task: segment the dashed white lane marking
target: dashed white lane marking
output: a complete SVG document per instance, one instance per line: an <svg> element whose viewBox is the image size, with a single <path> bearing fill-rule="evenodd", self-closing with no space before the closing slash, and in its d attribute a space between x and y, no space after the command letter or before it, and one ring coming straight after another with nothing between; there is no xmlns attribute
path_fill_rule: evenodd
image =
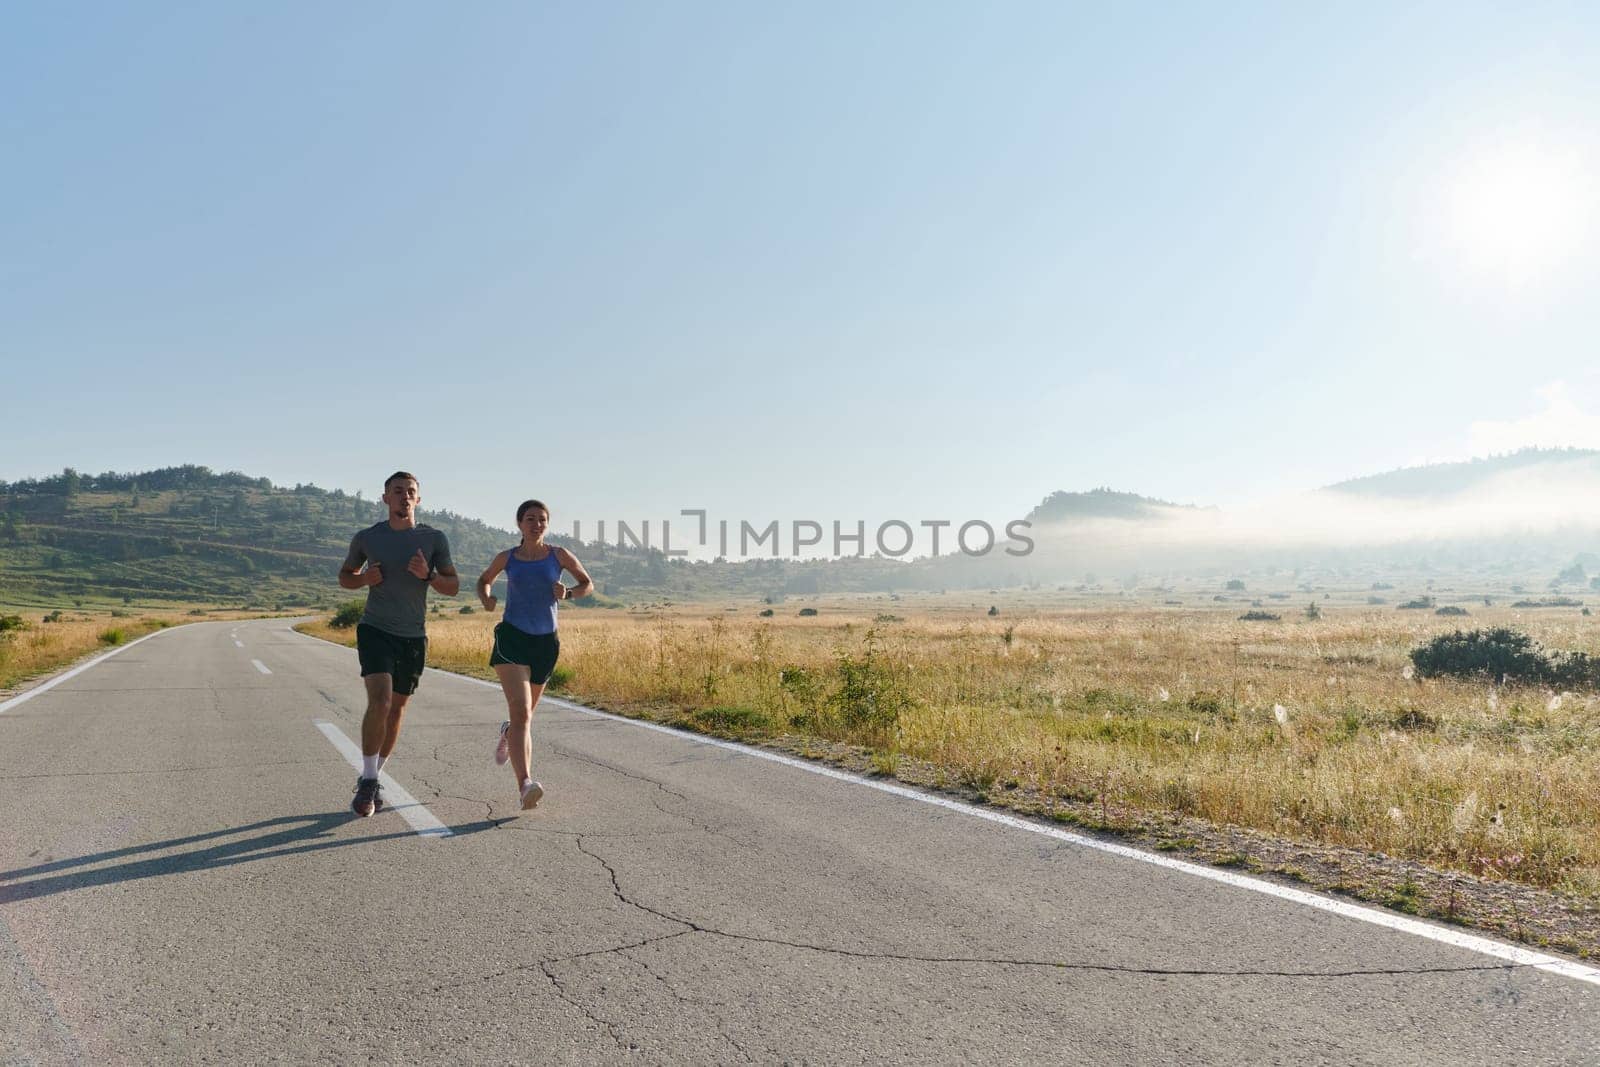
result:
<svg viewBox="0 0 1600 1067"><path fill-rule="evenodd" d="M452 836L452 832L412 795L386 772L380 770L379 779L383 790L386 807L400 813L420 836L429 837ZM362 767L362 752L335 724L326 720L313 720L315 724L358 773Z"/></svg>
<svg viewBox="0 0 1600 1067"><path fill-rule="evenodd" d="M98 664L162 633L170 631L159 630L137 639L91 660L0 704L0 715L5 712L47 691Z"/></svg>
<svg viewBox="0 0 1600 1067"><path fill-rule="evenodd" d="M235 638L234 643L237 647L242 649L244 646L242 642L236 639Z"/></svg>
<svg viewBox="0 0 1600 1067"><path fill-rule="evenodd" d="M570 711L668 735L686 742L719 748L925 804L1083 847L1288 901L1347 918L1402 932L1594 985L1600 986L1600 969L1425 922L1220 869L1206 867L1036 823L1007 814L861 776L822 765L720 739L705 737L654 723L611 714L556 697L544 696L541 701ZM428 671L498 691L502 688L495 683L428 667ZM302 633L307 639L330 644Z"/></svg>
<svg viewBox="0 0 1600 1067"><path fill-rule="evenodd" d="M252 663L259 672L265 675L269 675L273 673L265 664L258 659L252 659Z"/></svg>

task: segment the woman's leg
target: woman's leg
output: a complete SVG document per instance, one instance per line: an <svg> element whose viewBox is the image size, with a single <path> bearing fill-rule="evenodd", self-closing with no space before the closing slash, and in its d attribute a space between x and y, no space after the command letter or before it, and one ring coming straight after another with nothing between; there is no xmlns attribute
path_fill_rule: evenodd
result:
<svg viewBox="0 0 1600 1067"><path fill-rule="evenodd" d="M532 714L541 698L559 655L559 640L553 634L540 639L539 654L535 656L533 666L526 669L527 691L529 696L528 709L528 720L531 724ZM525 727L521 735L525 764L531 768L531 729ZM536 675L542 678L541 682L535 684L530 680ZM514 753L517 738L513 735L512 741ZM513 723L512 731L515 736L516 723Z"/></svg>
<svg viewBox="0 0 1600 1067"><path fill-rule="evenodd" d="M531 748L530 725L533 705L538 695L530 685L531 672L529 667L519 664L502 663L494 666L507 700L510 725L507 736L511 763L519 786L530 778Z"/></svg>
<svg viewBox="0 0 1600 1067"><path fill-rule="evenodd" d="M528 720L524 722L523 729L521 736L524 765L531 768L531 716L539 701L545 688L544 684L534 685L529 684L528 689L530 696L530 701L528 707ZM512 752L514 761L518 750L516 746L516 725L514 721L512 728Z"/></svg>

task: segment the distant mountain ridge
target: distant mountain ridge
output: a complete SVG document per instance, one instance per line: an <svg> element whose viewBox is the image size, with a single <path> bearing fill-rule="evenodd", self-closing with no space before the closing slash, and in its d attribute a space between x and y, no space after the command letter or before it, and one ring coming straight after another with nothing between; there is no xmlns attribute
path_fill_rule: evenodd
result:
<svg viewBox="0 0 1600 1067"><path fill-rule="evenodd" d="M383 519L382 502L307 484L286 488L236 472L217 473L204 466L185 465L137 473L84 474L69 468L56 475L0 484L0 590L17 602L95 599L238 601L257 606L294 608L342 597L332 579L355 530ZM419 521L445 531L462 574L483 564L517 535L447 511L419 511Z"/></svg>
<svg viewBox="0 0 1600 1067"><path fill-rule="evenodd" d="M1398 469L1346 480L1325 487L1320 491L1390 498L1427 498L1445 496L1469 490L1495 477L1540 466L1582 464L1594 473L1600 473L1600 451L1574 448L1543 448L1531 447L1509 453L1464 461L1430 464Z"/></svg>
<svg viewBox="0 0 1600 1067"><path fill-rule="evenodd" d="M324 608L360 595L339 589L334 577L354 531L384 518L381 501L303 483L289 488L237 472L215 472L205 466L185 465L137 473L84 474L69 468L57 475L0 483L0 604L28 607L91 606L160 602L281 610ZM943 570L887 559L845 557L838 560L756 559L715 563L666 557L661 550L587 542L551 534L549 541L578 551L601 595L578 606L735 596L780 599L789 594L944 586L958 579L990 586L988 576L971 574L973 561L959 554L941 559ZM463 585L461 596L432 600L435 610L472 610L471 582L499 551L517 542L518 534L449 512L420 510L418 520L446 532Z"/></svg>
<svg viewBox="0 0 1600 1067"><path fill-rule="evenodd" d="M1199 510L1192 505L1181 505L1132 493L1113 490L1108 487L1099 487L1087 492L1056 491L1049 495L1026 516L1028 521L1046 523L1064 522L1093 519L1143 520L1163 518L1172 513Z"/></svg>

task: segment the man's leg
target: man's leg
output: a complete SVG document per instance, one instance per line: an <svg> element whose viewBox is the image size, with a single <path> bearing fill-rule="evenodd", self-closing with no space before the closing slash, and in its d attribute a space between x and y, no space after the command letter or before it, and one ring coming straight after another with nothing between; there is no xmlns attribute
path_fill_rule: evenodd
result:
<svg viewBox="0 0 1600 1067"><path fill-rule="evenodd" d="M362 740L363 764L358 779L355 798L352 802L352 809L359 816L370 816L383 807L377 779L379 752L383 742L388 716L387 710L392 696L392 675L385 673L366 674L363 680L367 691L368 701L362 725Z"/></svg>
<svg viewBox="0 0 1600 1067"><path fill-rule="evenodd" d="M378 753L381 761L386 761L392 753L397 743L405 707L412 694L391 693L388 700L383 739Z"/></svg>
<svg viewBox="0 0 1600 1067"><path fill-rule="evenodd" d="M362 751L364 757L377 757L384 754L384 744L388 733L389 709L394 697L391 673L368 674L363 678L367 693L367 705L362 724Z"/></svg>

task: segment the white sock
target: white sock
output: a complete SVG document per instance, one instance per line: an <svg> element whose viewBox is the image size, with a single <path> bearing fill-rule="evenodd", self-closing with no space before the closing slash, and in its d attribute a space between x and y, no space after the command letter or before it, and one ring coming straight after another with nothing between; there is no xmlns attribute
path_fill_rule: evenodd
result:
<svg viewBox="0 0 1600 1067"><path fill-rule="evenodd" d="M380 757L375 755L363 756L361 777L366 778L376 778L378 775Z"/></svg>
<svg viewBox="0 0 1600 1067"><path fill-rule="evenodd" d="M386 764L389 757L380 755L377 760L376 767L377 771L381 771Z"/></svg>
<svg viewBox="0 0 1600 1067"><path fill-rule="evenodd" d="M522 782L521 788L525 790L531 785L533 780L529 777L525 777Z"/></svg>

